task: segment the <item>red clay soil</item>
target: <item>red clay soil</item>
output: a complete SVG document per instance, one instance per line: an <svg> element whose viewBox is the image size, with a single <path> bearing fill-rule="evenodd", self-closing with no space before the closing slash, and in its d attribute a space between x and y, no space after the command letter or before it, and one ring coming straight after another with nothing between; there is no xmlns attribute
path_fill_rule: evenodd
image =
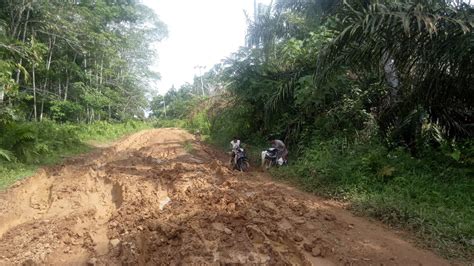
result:
<svg viewBox="0 0 474 266"><path fill-rule="evenodd" d="M417 248L378 223L356 217L337 205L272 181L261 172L241 173L230 171L211 149L193 141L193 136L180 129L156 129L137 133L107 148L69 160L58 166L42 170L34 176L16 184L8 190L0 193L0 265L21 264L51 264L55 265L76 264L134 264L145 265L168 264L225 264L229 263L252 264L341 265L449 265L449 262L428 251Z"/></svg>

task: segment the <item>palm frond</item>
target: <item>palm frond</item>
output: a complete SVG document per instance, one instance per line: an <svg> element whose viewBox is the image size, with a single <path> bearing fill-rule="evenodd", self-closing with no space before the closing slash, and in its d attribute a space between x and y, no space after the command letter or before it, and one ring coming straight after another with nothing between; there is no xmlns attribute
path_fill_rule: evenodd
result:
<svg viewBox="0 0 474 266"><path fill-rule="evenodd" d="M431 0L417 1L380 1L364 6L360 1L344 1L344 6L338 14L339 35L319 54L315 77L320 85L331 78L332 72L342 66L348 66L354 69L365 69L372 73L379 73L380 81L384 79L383 61L389 59L394 61L394 70L402 83L396 89L397 93L389 93L390 89L387 84L387 97L397 94L398 99L390 99L387 103L394 106L396 101L403 101L412 106L419 106L428 112L432 122L439 122L451 136L471 136L474 132L468 125L473 123L469 115L473 113L473 106L469 102L474 102L474 59L472 52L474 45L472 18L474 8L470 6L456 6L444 1ZM398 111L396 116L384 116L388 119L404 119L413 109L408 108ZM387 121L386 125L391 124L403 125L402 122ZM453 106L458 106L456 114L451 110Z"/></svg>
<svg viewBox="0 0 474 266"><path fill-rule="evenodd" d="M2 149L0 147L0 159L2 159L2 158L8 161L10 161L14 160L15 157L14 156L12 152L8 150Z"/></svg>

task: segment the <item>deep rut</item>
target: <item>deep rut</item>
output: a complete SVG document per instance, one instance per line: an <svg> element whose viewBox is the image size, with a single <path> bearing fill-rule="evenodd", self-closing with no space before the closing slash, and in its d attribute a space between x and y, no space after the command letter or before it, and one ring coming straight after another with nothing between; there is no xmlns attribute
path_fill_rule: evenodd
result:
<svg viewBox="0 0 474 266"><path fill-rule="evenodd" d="M137 264L141 265L172 264L224 264L228 263L257 264L336 265L449 265L446 261L429 252L418 249L378 224L354 217L334 203L326 202L282 184L275 183L260 172L238 173L230 171L212 150L195 142L190 134L178 129L160 129L141 132L126 138L110 147L68 161L61 165L43 170L0 194L0 264Z"/></svg>

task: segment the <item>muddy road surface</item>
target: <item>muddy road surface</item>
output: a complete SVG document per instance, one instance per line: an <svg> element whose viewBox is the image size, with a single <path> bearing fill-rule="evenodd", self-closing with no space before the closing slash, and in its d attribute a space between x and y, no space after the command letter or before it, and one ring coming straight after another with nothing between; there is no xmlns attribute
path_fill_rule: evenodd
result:
<svg viewBox="0 0 474 266"><path fill-rule="evenodd" d="M142 265L173 264L218 264L237 263L241 264L346 265L449 265L449 263L430 252L419 249L377 223L353 216L338 205L298 191L286 185L276 183L259 171L244 173L230 171L217 152L194 141L193 136L180 129L157 129L139 132L112 145L89 154L67 160L61 165L41 170L34 176L20 182L0 194L0 265L22 264L89 265L137 264Z"/></svg>

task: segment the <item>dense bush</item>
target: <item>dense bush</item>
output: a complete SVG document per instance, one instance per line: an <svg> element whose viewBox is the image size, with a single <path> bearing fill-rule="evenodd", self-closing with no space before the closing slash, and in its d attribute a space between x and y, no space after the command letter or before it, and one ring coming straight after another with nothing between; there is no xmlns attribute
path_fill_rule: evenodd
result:
<svg viewBox="0 0 474 266"><path fill-rule="evenodd" d="M76 126L68 125L60 125L49 121L45 121L41 123L9 123L0 129L0 145L1 149L9 151L12 156L11 156L10 160L17 160L21 162L32 163L38 163L53 154L61 150L68 149L77 145L81 142L80 141Z"/></svg>
<svg viewBox="0 0 474 266"><path fill-rule="evenodd" d="M100 121L90 124L60 124L50 121L44 121L42 122L24 122L8 123L0 129L0 148L4 156L0 155L4 160L28 163L38 163L43 162L49 157L54 157L56 153L60 153L64 150L68 150L77 147L81 145L81 141L93 139L98 140L113 139L125 134L151 127L147 124L142 122L130 121L114 124Z"/></svg>

